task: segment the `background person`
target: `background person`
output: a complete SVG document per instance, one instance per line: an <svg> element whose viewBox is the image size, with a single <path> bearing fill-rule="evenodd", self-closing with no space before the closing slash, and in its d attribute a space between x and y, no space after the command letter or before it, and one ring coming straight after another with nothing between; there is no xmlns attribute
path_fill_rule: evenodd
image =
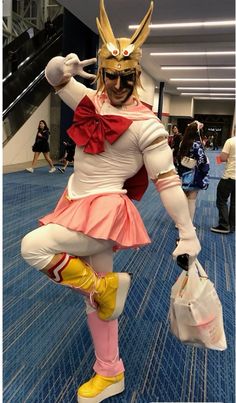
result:
<svg viewBox="0 0 236 403"><path fill-rule="evenodd" d="M212 147L213 147L212 150L218 150L218 134L216 130L215 130L212 137L212 144L213 142Z"/></svg>
<svg viewBox="0 0 236 403"><path fill-rule="evenodd" d="M19 53L18 49L14 49L16 50L10 50L8 53L8 59L10 63L11 67L11 71L13 74L16 70L17 72L19 61Z"/></svg>
<svg viewBox="0 0 236 403"><path fill-rule="evenodd" d="M68 140L63 142L63 143L65 147L65 155L63 160L64 162L64 166L62 167L58 167L59 172L64 173L66 169L69 164L69 163L73 163L74 160L75 148L76 145L72 139L70 139Z"/></svg>
<svg viewBox="0 0 236 403"><path fill-rule="evenodd" d="M103 42L98 54L99 60L98 78L99 82L98 91L87 88L73 78L73 76L92 77L82 69L96 60L80 61L77 55L70 54L64 58L60 57L53 58L46 67L46 77L50 84L55 88L61 99L75 111L72 125L67 133L76 143L74 163L74 172L69 179L68 184L54 211L40 220L43 225L25 236L22 242L22 256L33 267L45 274L56 283L75 289L86 296L88 323L95 350L95 375L78 389L77 398L80 403L99 402L124 390L124 365L119 355L118 338L118 317L122 312L129 288L130 280L128 273L113 273L113 250L148 244L150 240L138 211L130 199L140 199L148 185L147 174L153 180L167 211L178 226L180 240L173 254L174 258L187 252L192 261L201 249L188 212L187 203L174 168L172 154L167 141L168 134L157 117L138 100L137 88L140 84L141 69L140 64L141 52L140 48L148 35L153 2L140 25L131 38L115 38L110 25L102 0L100 4L100 18L97 22L99 32ZM138 186L133 186L130 194L127 182L132 176Z"/></svg>
<svg viewBox="0 0 236 403"><path fill-rule="evenodd" d="M46 37L46 41L47 41L53 36L55 32L54 23L52 22L50 17L48 17L44 25Z"/></svg>
<svg viewBox="0 0 236 403"><path fill-rule="evenodd" d="M226 234L230 232L235 232L235 174L236 166L235 162L236 144L236 138L235 136L226 140L220 155L220 161L226 163L223 175L219 182L217 187L216 204L218 210L219 216L219 225L211 227L211 232ZM229 202L229 209L228 206L228 200Z"/></svg>
<svg viewBox="0 0 236 403"><path fill-rule="evenodd" d="M174 165L177 166L178 162L178 155L180 144L182 140L183 136L182 135L179 131L178 127L175 124L172 128L173 137L172 138L170 146L171 147L173 151L173 155Z"/></svg>
<svg viewBox="0 0 236 403"><path fill-rule="evenodd" d="M39 157L41 152L42 154L43 152L44 157L50 166L51 168L48 173L52 173L56 171L56 169L54 166L49 154L50 149L49 148L49 143L48 141L50 133L49 129L45 121L41 120L39 123L34 145L32 147L32 151L34 152L34 156L31 167L26 169L28 172L33 173Z"/></svg>
<svg viewBox="0 0 236 403"><path fill-rule="evenodd" d="M200 189L207 189L208 185L208 180L209 162L207 157L205 153L203 144L201 140L200 131L203 126L203 124L197 121L195 121L188 125L185 131L180 147L178 155L178 173L182 181L182 187L185 193L187 198L189 211L192 221L194 220L194 216L196 207L196 201L198 193Z"/></svg>

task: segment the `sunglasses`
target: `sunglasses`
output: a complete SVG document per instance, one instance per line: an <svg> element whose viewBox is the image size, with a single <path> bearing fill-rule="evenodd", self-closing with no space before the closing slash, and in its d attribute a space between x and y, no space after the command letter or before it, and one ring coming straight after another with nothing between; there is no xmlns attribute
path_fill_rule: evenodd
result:
<svg viewBox="0 0 236 403"><path fill-rule="evenodd" d="M122 83L122 84L126 84L129 82L135 83L136 74L135 70L130 71L130 70L126 72L127 71L117 72L108 72L104 70L103 72L104 76L104 78L106 78L112 81L114 81L118 79L119 76Z"/></svg>

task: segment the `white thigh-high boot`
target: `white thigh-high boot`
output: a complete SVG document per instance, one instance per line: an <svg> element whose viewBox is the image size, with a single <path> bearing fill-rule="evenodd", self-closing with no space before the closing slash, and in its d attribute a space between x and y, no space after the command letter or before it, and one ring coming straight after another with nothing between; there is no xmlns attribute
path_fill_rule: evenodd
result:
<svg viewBox="0 0 236 403"><path fill-rule="evenodd" d="M196 205L196 201L198 193L198 191L197 190L193 190L195 191L186 192L187 201L188 203L188 207L190 215L192 221L193 223L195 213Z"/></svg>
<svg viewBox="0 0 236 403"><path fill-rule="evenodd" d="M97 403L102 401L106 398L110 397L122 392L124 389L124 366L122 361L119 357L118 336L118 320L114 320L107 322L104 321L99 318L96 311L92 309L90 305L87 304L88 325L94 345L96 360L93 368L96 374L96 375L78 389L77 399L81 403ZM113 267L113 252L111 248L109 250L93 256L87 259L88 263L91 264L98 274L98 276L108 271L112 271Z"/></svg>
<svg viewBox="0 0 236 403"><path fill-rule="evenodd" d="M196 199L192 199L188 198L187 201L188 199L188 205L190 216L193 223L195 213L196 205Z"/></svg>

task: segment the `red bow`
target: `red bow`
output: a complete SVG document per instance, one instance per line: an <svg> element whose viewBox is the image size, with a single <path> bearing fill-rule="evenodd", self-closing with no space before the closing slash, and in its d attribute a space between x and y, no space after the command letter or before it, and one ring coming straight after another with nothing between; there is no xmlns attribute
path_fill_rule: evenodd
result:
<svg viewBox="0 0 236 403"><path fill-rule="evenodd" d="M120 116L112 115L101 115L96 113L95 107L91 100L86 95L76 108L72 125L67 132L77 145L84 147L84 152L92 154L97 154L104 151L104 142L105 140L112 144L127 130L132 123L132 120Z"/></svg>

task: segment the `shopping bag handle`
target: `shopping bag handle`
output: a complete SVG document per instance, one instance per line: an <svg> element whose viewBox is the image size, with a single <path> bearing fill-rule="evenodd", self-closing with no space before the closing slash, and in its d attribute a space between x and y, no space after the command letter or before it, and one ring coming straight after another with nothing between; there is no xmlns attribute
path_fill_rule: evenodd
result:
<svg viewBox="0 0 236 403"><path fill-rule="evenodd" d="M204 269L200 263L198 259L196 259L193 263L198 272L199 278L203 278L207 279L209 278L207 274Z"/></svg>
<svg viewBox="0 0 236 403"><path fill-rule="evenodd" d="M208 278L207 274L203 268L198 260L199 259L195 259L193 263L190 266L189 263L189 255L187 254L182 254L177 257L177 263L180 268L188 272L190 268L192 268L197 269L199 278Z"/></svg>

